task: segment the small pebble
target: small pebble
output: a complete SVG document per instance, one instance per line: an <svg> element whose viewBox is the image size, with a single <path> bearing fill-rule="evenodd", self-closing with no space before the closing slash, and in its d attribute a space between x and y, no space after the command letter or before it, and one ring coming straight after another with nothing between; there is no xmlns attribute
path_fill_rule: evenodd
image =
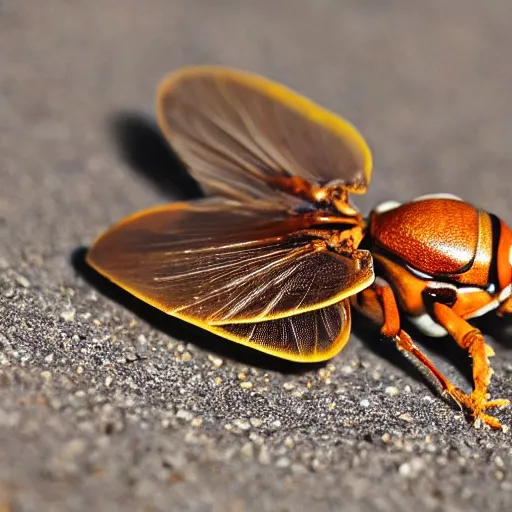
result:
<svg viewBox="0 0 512 512"><path fill-rule="evenodd" d="M394 386L387 386L385 389L385 393L391 396L394 396L398 394L399 392L398 388Z"/></svg>
<svg viewBox="0 0 512 512"><path fill-rule="evenodd" d="M359 405L362 407L367 408L370 406L370 403L368 399L365 399L361 400Z"/></svg>
<svg viewBox="0 0 512 512"><path fill-rule="evenodd" d="M178 419L182 419L186 421L190 421L193 419L194 415L189 411L183 409L179 409L176 413L176 416Z"/></svg>
<svg viewBox="0 0 512 512"><path fill-rule="evenodd" d="M325 368L321 368L318 372L319 377L322 379L326 379L330 377L331 373L330 371Z"/></svg>
<svg viewBox="0 0 512 512"><path fill-rule="evenodd" d="M223 365L224 361L219 357L212 355L208 355L208 358L215 368L219 368Z"/></svg>
<svg viewBox="0 0 512 512"><path fill-rule="evenodd" d="M413 423L414 421L413 417L408 413L404 413L397 417L401 420L405 421L409 423Z"/></svg>
<svg viewBox="0 0 512 512"><path fill-rule="evenodd" d="M246 382L241 382L240 385L243 389L249 389L253 387L253 386L252 382L248 381L244 381Z"/></svg>
<svg viewBox="0 0 512 512"><path fill-rule="evenodd" d="M203 421L201 417L194 417L191 422L191 426L195 427L199 427L202 423Z"/></svg>
<svg viewBox="0 0 512 512"><path fill-rule="evenodd" d="M25 277L21 275L17 275L16 278L16 282L21 286L26 289L30 287L31 285L30 281Z"/></svg>
<svg viewBox="0 0 512 512"><path fill-rule="evenodd" d="M284 445L289 448L293 448L295 446L295 442L293 440L290 436L287 436L284 441Z"/></svg>
<svg viewBox="0 0 512 512"><path fill-rule="evenodd" d="M75 318L75 313L77 312L73 309L69 309L71 310L66 310L61 313L61 315L60 315L63 320L67 322L73 322Z"/></svg>
<svg viewBox="0 0 512 512"><path fill-rule="evenodd" d="M346 365L341 368L341 373L346 376L351 375L353 372L354 371L352 367L347 365Z"/></svg>
<svg viewBox="0 0 512 512"><path fill-rule="evenodd" d="M183 352L180 358L183 361L190 361L192 358L192 354L190 352L186 351L184 352Z"/></svg>
<svg viewBox="0 0 512 512"><path fill-rule="evenodd" d="M244 431L250 430L251 426L250 422L244 419L237 419L233 422L235 426Z"/></svg>

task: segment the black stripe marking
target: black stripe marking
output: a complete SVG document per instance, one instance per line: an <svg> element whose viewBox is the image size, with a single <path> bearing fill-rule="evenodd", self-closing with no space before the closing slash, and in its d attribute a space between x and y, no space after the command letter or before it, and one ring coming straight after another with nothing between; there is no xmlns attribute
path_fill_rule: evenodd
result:
<svg viewBox="0 0 512 512"><path fill-rule="evenodd" d="M489 214L491 220L492 240L492 246L491 261L489 269L488 280L489 285L493 285L497 288L499 284L498 277L498 249L501 233L501 223L498 217L493 214Z"/></svg>

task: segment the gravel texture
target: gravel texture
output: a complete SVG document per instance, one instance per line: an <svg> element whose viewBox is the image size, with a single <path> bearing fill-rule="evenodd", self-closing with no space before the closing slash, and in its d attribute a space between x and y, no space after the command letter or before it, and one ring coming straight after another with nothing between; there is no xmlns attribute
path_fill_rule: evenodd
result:
<svg viewBox="0 0 512 512"><path fill-rule="evenodd" d="M0 511L253 511L323 510L406 511L512 510L512 434L472 429L458 410L446 401L370 327L358 320L349 346L326 366L291 365L241 348L152 310L98 277L84 265L84 248L111 223L139 209L194 193L184 179L175 184L172 158L153 125L154 87L168 71L187 64L214 63L238 66L278 79L351 119L367 137L375 156L374 178L369 193L356 202L365 211L384 198L401 200L436 191L453 192L511 221L512 126L511 3L456 0L445 2L302 0L277 1L215 0L3 0L0 11ZM496 351L493 397L512 396L512 326L491 318L483 324ZM459 384L468 388L468 358L448 340L420 340L442 369ZM497 413L504 423L512 425L512 409Z"/></svg>

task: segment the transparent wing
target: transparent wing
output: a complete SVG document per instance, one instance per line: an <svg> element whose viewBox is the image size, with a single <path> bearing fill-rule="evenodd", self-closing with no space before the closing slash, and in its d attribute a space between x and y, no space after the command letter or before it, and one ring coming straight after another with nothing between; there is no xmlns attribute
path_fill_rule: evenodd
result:
<svg viewBox="0 0 512 512"><path fill-rule="evenodd" d="M330 306L367 287L374 279L371 255L365 250L343 255L336 252L310 228L336 221L316 214L292 216L278 209L262 209L227 201L211 201L173 204L144 211L123 221L109 230L95 242L88 253L87 260L96 270L139 298L168 313L204 327L223 324L250 323L276 319Z"/></svg>
<svg viewBox="0 0 512 512"><path fill-rule="evenodd" d="M351 325L350 306L347 298L338 304L288 317L255 323L248 323L228 324L212 327L212 331L219 335L242 344L279 357L299 362L310 362L323 361L331 358L341 351L349 338Z"/></svg>
<svg viewBox="0 0 512 512"><path fill-rule="evenodd" d="M349 191L363 194L370 180L372 163L371 153L362 136L351 124L300 95L279 84L252 74L220 67L195 67L182 70L170 75L159 87L157 111L160 126L171 143L206 192L243 200L264 199L281 191L290 196L308 197L308 189L312 186L342 186Z"/></svg>

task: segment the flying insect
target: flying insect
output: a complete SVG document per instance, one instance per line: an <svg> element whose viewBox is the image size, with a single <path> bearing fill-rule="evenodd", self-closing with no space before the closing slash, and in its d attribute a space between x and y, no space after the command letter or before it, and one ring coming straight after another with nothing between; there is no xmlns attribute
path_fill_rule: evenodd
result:
<svg viewBox="0 0 512 512"><path fill-rule="evenodd" d="M132 215L110 228L91 245L86 261L101 274L146 303L222 337L284 359L302 362L324 361L335 356L350 339L352 307L379 325L382 334L424 367L443 390L472 416L474 424L503 428L499 420L487 412L490 408L507 406L508 399L489 399L488 388L492 372L488 359L493 353L480 331L468 321L491 311L504 315L512 312L512 231L500 218L450 195L423 196L404 204L386 202L364 217L351 202L351 195L365 193L372 177L372 152L354 125L282 85L250 73L222 67L201 66L181 69L164 79L157 93L157 116L161 130L207 196L202 199L159 206ZM430 337L449 336L472 357L474 388L468 395L451 383L424 355L401 326L405 317Z"/></svg>

